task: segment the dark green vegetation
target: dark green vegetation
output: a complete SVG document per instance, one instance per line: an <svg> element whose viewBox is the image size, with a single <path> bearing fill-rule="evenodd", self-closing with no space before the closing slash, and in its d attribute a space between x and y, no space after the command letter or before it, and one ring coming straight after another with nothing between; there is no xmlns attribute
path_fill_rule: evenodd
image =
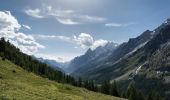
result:
<svg viewBox="0 0 170 100"><path fill-rule="evenodd" d="M7 60L8 59L5 60L0 57L0 100L124 100L126 99L119 98L90 91L89 91L86 89L82 88L78 88L67 84L63 84L40 77L31 72L29 72Z"/></svg>

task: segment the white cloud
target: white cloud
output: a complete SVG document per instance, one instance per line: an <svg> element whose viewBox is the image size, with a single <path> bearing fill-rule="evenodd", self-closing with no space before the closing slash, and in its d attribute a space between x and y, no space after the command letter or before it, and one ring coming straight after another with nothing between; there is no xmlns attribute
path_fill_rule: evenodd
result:
<svg viewBox="0 0 170 100"><path fill-rule="evenodd" d="M67 25L73 25L82 24L90 22L102 22L106 20L105 18L96 16L92 16L88 15L80 14L80 11L76 11L68 9L61 9L57 8L59 9L54 8L51 6L43 6L43 9L29 9L25 10L25 13L30 16L37 18L52 17L56 18L59 23Z"/></svg>
<svg viewBox="0 0 170 100"><path fill-rule="evenodd" d="M104 25L107 27L126 27L134 24L136 23L128 23L124 24L118 23L108 23Z"/></svg>
<svg viewBox="0 0 170 100"><path fill-rule="evenodd" d="M52 39L54 39L63 41L77 45L77 46L73 47L76 48L78 48L78 46L82 48L85 49L89 48L94 49L100 46L103 46L107 44L109 42L106 40L101 39L95 40L90 34L86 33L81 33L77 36L75 35L72 37L64 36L62 36L58 35L60 36L54 35L34 35L35 38L40 39L49 39L47 40Z"/></svg>
<svg viewBox="0 0 170 100"><path fill-rule="evenodd" d="M83 21L86 22L102 22L106 20L105 18L100 17L96 16L82 15L75 15Z"/></svg>
<svg viewBox="0 0 170 100"><path fill-rule="evenodd" d="M25 25L23 24L22 26L27 29L30 30L31 30L31 27L27 25Z"/></svg>
<svg viewBox="0 0 170 100"><path fill-rule="evenodd" d="M107 40L99 39L100 40L96 40L91 47L93 49L94 49L100 46L104 46L109 42Z"/></svg>
<svg viewBox="0 0 170 100"><path fill-rule="evenodd" d="M85 33L81 33L79 36L74 36L74 41L78 44L83 48L91 47L92 46L94 41L92 36L89 34Z"/></svg>
<svg viewBox="0 0 170 100"><path fill-rule="evenodd" d="M37 8L35 9L29 9L25 10L25 13L30 16L36 18L44 18L43 14L42 16L41 14L41 10Z"/></svg>
<svg viewBox="0 0 170 100"><path fill-rule="evenodd" d="M58 35L59 36L55 35L34 35L35 38L40 39L54 39L63 41L73 43L73 41L70 37Z"/></svg>
<svg viewBox="0 0 170 100"><path fill-rule="evenodd" d="M51 6L47 6L46 8L45 6L45 12L48 12L45 14L52 16L62 18L64 18L74 15L75 11L71 10L67 9L69 10L59 9L55 9Z"/></svg>
<svg viewBox="0 0 170 100"><path fill-rule="evenodd" d="M81 24L78 22L76 22L70 19L63 19L57 18L58 22L60 22L62 24L70 25Z"/></svg>
<svg viewBox="0 0 170 100"><path fill-rule="evenodd" d="M84 49L89 48L91 48L93 50L100 46L104 46L109 42L107 40L99 39L100 40L95 40L90 34L86 33L82 33L78 36L74 36L74 40L79 46L80 44L80 47Z"/></svg>
<svg viewBox="0 0 170 100"><path fill-rule="evenodd" d="M0 10L0 32L6 31L4 32L9 31L7 32L15 31L19 30L21 26L22 25L18 24L18 21L14 18L16 17L13 17L9 11L7 11L1 12Z"/></svg>
<svg viewBox="0 0 170 100"><path fill-rule="evenodd" d="M21 49L21 51L28 54L32 54L36 52L40 48L44 48L44 46L43 46L36 42L36 41L31 35L27 35L23 33L19 32L19 30L21 27L21 25L20 25L15 17L11 15L12 14L8 11L2 12L4 11L0 11L0 37L4 37L7 41L8 40L17 47Z"/></svg>

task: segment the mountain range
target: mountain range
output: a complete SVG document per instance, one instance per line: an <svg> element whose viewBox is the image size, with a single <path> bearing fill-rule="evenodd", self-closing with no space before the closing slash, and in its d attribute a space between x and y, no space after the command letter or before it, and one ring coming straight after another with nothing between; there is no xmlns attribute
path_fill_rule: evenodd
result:
<svg viewBox="0 0 170 100"><path fill-rule="evenodd" d="M170 80L170 19L168 19L155 29L151 31L149 30L144 31L142 34L135 38L130 38L128 42L125 42L121 44L113 43L114 42L109 42L104 46L100 46L93 50L89 48L83 55L76 57L72 60L69 62L65 64L50 60L40 60L47 64L52 66L65 72L76 78L80 77L84 79L85 80L93 80L97 83L102 83L102 82L107 80L114 83L115 79L119 84L122 90L128 89L127 88L129 84L134 84L135 86L146 94L150 92L152 90L158 91L167 100L170 95L170 84L169 86Z"/></svg>
<svg viewBox="0 0 170 100"><path fill-rule="evenodd" d="M109 42L104 46L100 46L93 50L90 48L87 50L85 54L77 57L70 61L70 63L69 63L67 68L65 69L67 73L71 73L70 74L75 72L77 70L82 68L86 68L84 66L88 67L86 66L92 61L96 59L101 57L103 58L109 56L111 52L115 50L116 49L118 45L117 43Z"/></svg>
<svg viewBox="0 0 170 100"><path fill-rule="evenodd" d="M115 81L119 82L121 88L124 89L130 84L135 84L136 87L143 91L147 94L150 90L155 90L161 93L167 100L170 95L170 84L169 86L170 80L170 19L168 19L155 29L151 31L149 30L144 31L141 35L135 38L131 38L128 42L125 42L121 44L109 43L103 47L99 47L94 50L88 49L86 53L85 54L75 58L69 63L67 68L63 70L65 70L68 74L69 73L73 76L78 78L79 77L83 78L84 80L89 79L94 80L98 83L100 83L106 80L108 80L111 82Z"/></svg>
<svg viewBox="0 0 170 100"><path fill-rule="evenodd" d="M55 60L45 59L41 57L40 58L34 57L34 58L43 63L48 64L46 65L50 66L55 69L63 72L66 72L64 71L68 64L68 62L62 63L64 62L58 62Z"/></svg>

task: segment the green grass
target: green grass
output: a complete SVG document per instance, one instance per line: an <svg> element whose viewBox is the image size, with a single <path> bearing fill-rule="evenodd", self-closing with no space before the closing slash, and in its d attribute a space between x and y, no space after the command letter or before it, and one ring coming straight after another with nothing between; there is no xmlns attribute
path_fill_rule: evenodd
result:
<svg viewBox="0 0 170 100"><path fill-rule="evenodd" d="M42 78L30 72L28 72L22 69L21 67L17 66L9 61L2 61L0 57L0 100L123 100L125 99L118 98L111 96L106 95L98 93L92 92L82 88L79 88L65 84L62 84Z"/></svg>

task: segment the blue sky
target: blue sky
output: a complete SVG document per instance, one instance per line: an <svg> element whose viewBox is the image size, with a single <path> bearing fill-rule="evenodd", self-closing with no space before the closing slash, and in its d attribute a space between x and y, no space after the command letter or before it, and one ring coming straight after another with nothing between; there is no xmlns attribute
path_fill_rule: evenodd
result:
<svg viewBox="0 0 170 100"><path fill-rule="evenodd" d="M170 17L170 5L169 7L170 1L168 0L0 0L0 12L10 11L11 16L15 17L18 22L21 26L18 31L33 38L34 42L42 45L33 54L39 57L43 57L62 61L66 61L71 59L76 56L83 54L88 48L94 48L100 45L103 45L109 41L120 43L126 41L130 38L136 37L147 29L152 30L162 23L165 20Z"/></svg>

